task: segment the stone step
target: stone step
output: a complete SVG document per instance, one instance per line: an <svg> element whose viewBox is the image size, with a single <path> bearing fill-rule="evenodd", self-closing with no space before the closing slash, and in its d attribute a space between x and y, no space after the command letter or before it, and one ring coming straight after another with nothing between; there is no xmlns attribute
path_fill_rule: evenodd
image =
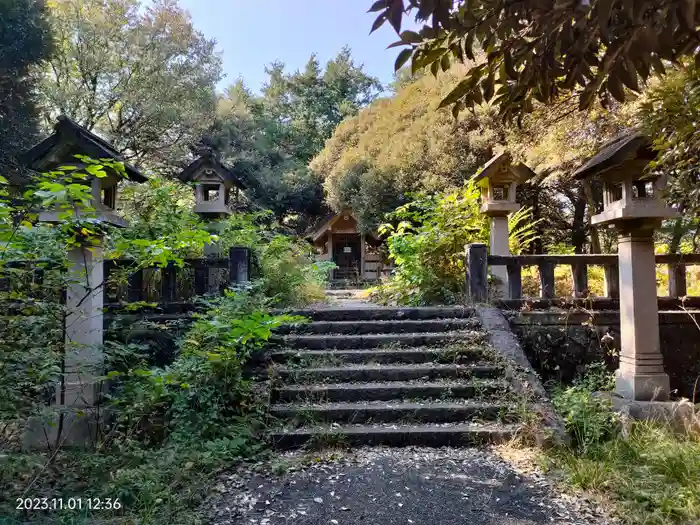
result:
<svg viewBox="0 0 700 525"><path fill-rule="evenodd" d="M359 322L355 321L315 321L307 324L283 325L277 329L277 333L284 334L372 334L444 332L457 330L474 329L480 327L477 318L447 318L443 319L373 320Z"/></svg>
<svg viewBox="0 0 700 525"><path fill-rule="evenodd" d="M324 446L341 445L355 446L362 445L413 446L471 446L490 443L503 443L513 438L520 427L516 425L463 423L464 424L384 425L338 425L310 427L272 433L271 441L277 448L286 449L307 445L320 447Z"/></svg>
<svg viewBox="0 0 700 525"><path fill-rule="evenodd" d="M273 352L269 355L272 361L278 363L296 363L313 365L315 363L331 364L336 363L379 363L383 364L392 363L463 363L476 361L484 358L484 352L479 346L475 345L471 347L459 347L451 349L425 347L411 348L383 349L316 350L288 350Z"/></svg>
<svg viewBox="0 0 700 525"><path fill-rule="evenodd" d="M462 331L460 332L428 333L381 334L349 335L345 334L335 335L295 335L273 336L270 341L286 348L304 348L312 350L335 349L366 349L393 346L413 347L422 346L430 346L452 342L474 342L483 340L486 335L475 331Z"/></svg>
<svg viewBox="0 0 700 525"><path fill-rule="evenodd" d="M408 399L470 398L489 399L505 394L508 390L508 383L503 380L473 380L466 382L445 381L438 382L341 383L316 385L284 385L273 389L272 396L277 403L301 402L348 402L371 401L386 401Z"/></svg>
<svg viewBox="0 0 700 525"><path fill-rule="evenodd" d="M486 420L515 421L515 414L513 408L505 404L483 402L479 401L455 402L432 401L428 402L407 402L403 401L391 402L382 401L370 403L364 402L315 404L279 404L271 407L271 412L274 416L295 422L300 426L312 422L365 423L409 422L414 423L449 423L469 421L477 419Z"/></svg>
<svg viewBox="0 0 700 525"><path fill-rule="evenodd" d="M311 368L287 368L279 367L273 370L282 381L298 383L329 382L357 382L425 380L436 379L496 378L503 374L503 368L490 364L468 364L464 365L454 364L415 364L399 365L395 364L381 365L363 365L339 367Z"/></svg>
<svg viewBox="0 0 700 525"><path fill-rule="evenodd" d="M279 310L275 313L286 313L305 316L315 321L364 321L373 320L444 319L473 317L474 309L470 307L425 307L403 308L376 307L358 308L344 308L332 306L324 309Z"/></svg>

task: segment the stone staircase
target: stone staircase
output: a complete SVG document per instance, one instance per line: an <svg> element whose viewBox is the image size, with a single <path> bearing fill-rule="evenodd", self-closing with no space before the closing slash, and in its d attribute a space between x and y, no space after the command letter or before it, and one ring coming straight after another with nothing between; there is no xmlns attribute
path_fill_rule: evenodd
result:
<svg viewBox="0 0 700 525"><path fill-rule="evenodd" d="M489 346L472 308L341 308L293 312L311 318L311 323L284 327L274 339L275 347L271 354L273 383L271 412L282 424L273 434L273 441L279 448L291 448L308 444L460 446L508 440L518 431L518 400L506 378L503 362Z"/></svg>

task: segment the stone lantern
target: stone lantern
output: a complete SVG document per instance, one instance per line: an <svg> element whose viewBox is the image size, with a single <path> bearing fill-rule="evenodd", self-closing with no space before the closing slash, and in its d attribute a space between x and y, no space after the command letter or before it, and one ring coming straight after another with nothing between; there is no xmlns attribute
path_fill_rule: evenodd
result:
<svg viewBox="0 0 700 525"><path fill-rule="evenodd" d="M103 247L101 242L93 242L88 246L76 246L67 251L67 284L65 298L65 343L63 382L57 389L55 402L67 419L64 428L65 444L81 445L93 441L95 426L85 410L97 402L101 385L100 378L103 374L103 317L104 295ZM23 155L22 160L26 167L36 172L46 172L63 166L88 167L74 155L87 156L94 160L107 159L123 162L119 154L112 145L66 117L60 116L52 134ZM105 166L106 177L88 176L83 182L90 185L94 212L76 212L101 223L124 227L128 223L116 213L117 188L123 177L122 173ZM56 424L47 426L40 422L29 426L26 445L33 446L55 432ZM124 162L124 172L127 180L142 183L148 179L134 167ZM61 214L67 210L43 210L38 219L45 222L61 222Z"/></svg>
<svg viewBox="0 0 700 525"><path fill-rule="evenodd" d="M239 196L239 190L244 190L246 187L238 176L237 176L210 153L207 153L185 168L178 176L181 181L194 184L195 196L195 204L194 211L207 221L215 221L231 214L230 201L237 201Z"/></svg>
<svg viewBox="0 0 700 525"><path fill-rule="evenodd" d="M490 218L490 254L495 255L510 255L509 243L508 215L519 210L520 206L516 200L517 185L523 183L535 175L524 163L513 163L510 155L506 152L493 156L472 179L480 187L482 203L481 211ZM503 266L495 266L491 269L493 276L500 281L496 288L502 292L507 281L507 268Z"/></svg>
<svg viewBox="0 0 700 525"><path fill-rule="evenodd" d="M616 374L616 391L624 398L643 401L667 399L669 394L669 377L664 371L660 345L655 259L653 233L663 220L680 216L678 212L664 203L660 196L666 178L657 174L645 173L645 167L657 156L651 147L651 140L641 133L635 131L622 134L604 146L600 152L573 174L576 179L595 177L603 182L604 207L602 212L592 217L592 224L615 228L618 235L621 352L619 369Z"/></svg>
<svg viewBox="0 0 700 525"><path fill-rule="evenodd" d="M30 169L37 172L46 172L64 165L74 166L84 173L87 165L78 160L75 155L85 155L95 160L106 159L121 161L119 154L111 145L65 116L59 116L54 129L54 133L31 149L22 156L23 163ZM127 221L116 213L116 207L118 186L124 177L118 171L105 166L106 177L97 177L90 175L83 182L90 185L92 197L91 206L94 212L84 214L103 223L123 227L128 225ZM39 215L39 222L61 223L60 215L67 210L43 210ZM136 169L124 162L126 178L134 182L143 183L148 179Z"/></svg>
<svg viewBox="0 0 700 525"><path fill-rule="evenodd" d="M220 234L224 226L223 219L232 213L231 206L238 202L240 190L244 190L246 186L237 175L219 161L211 152L207 152L184 169L178 176L180 181L194 185L195 203L193 211L199 215L207 224L208 232L214 235ZM226 282L224 274L220 268L209 268L207 276L207 287L210 293L216 293ZM221 248L216 242L204 246L204 255L210 257L222 257ZM235 256L244 258L238 267L248 267L249 252L238 250ZM245 280L247 280L248 270L244 270Z"/></svg>

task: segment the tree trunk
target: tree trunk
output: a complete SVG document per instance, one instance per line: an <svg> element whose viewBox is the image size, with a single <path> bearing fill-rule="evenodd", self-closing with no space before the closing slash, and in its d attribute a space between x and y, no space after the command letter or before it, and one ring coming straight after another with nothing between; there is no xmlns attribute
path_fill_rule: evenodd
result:
<svg viewBox="0 0 700 525"><path fill-rule="evenodd" d="M591 225L591 219L596 210L596 205L590 181L583 181L583 187L587 203L586 210L586 217L588 226L590 233L590 253L594 254L601 253L601 244L598 230Z"/></svg>
<svg viewBox="0 0 700 525"><path fill-rule="evenodd" d="M585 247L587 239L586 230L586 207L587 201L584 192L583 185L579 185L579 189L574 203L573 218L571 236L571 241L576 254L581 254L585 252Z"/></svg>

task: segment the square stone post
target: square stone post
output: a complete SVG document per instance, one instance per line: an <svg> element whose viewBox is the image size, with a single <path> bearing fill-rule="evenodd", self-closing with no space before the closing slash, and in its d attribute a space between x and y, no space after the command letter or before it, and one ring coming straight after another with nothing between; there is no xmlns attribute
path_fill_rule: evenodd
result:
<svg viewBox="0 0 700 525"><path fill-rule="evenodd" d="M365 269L366 247L366 238L365 234L361 234L360 237L360 279L363 280L365 279Z"/></svg>
<svg viewBox="0 0 700 525"><path fill-rule="evenodd" d="M103 265L103 250L101 245L71 248L67 253L67 286L66 291L65 342L61 380L56 386L54 405L58 412L48 419L42 416L28 420L22 444L24 449L52 449L63 446L87 447L95 443L99 432L100 415L97 410L102 384L100 379L104 372L103 337L104 272Z"/></svg>
<svg viewBox="0 0 700 525"><path fill-rule="evenodd" d="M230 283L233 284L241 284L250 281L251 251L248 247L231 247L229 253Z"/></svg>
<svg viewBox="0 0 700 525"><path fill-rule="evenodd" d="M660 350L659 322L656 283L655 258L652 228L625 229L620 229L618 246L619 262L620 296L620 322L621 344L620 366L616 374L616 391L624 398L643 401L668 399L670 388L668 375L664 373L663 360Z"/></svg>
<svg viewBox="0 0 700 525"><path fill-rule="evenodd" d="M96 378L102 376L103 355L102 351L103 339L103 311L104 295L103 250L100 246L76 247L68 251L68 283L66 293L65 347L64 368L64 383L57 393L56 403L61 406L76 407L95 405L99 394L99 383Z"/></svg>
<svg viewBox="0 0 700 525"><path fill-rule="evenodd" d="M508 216L491 216L490 239L490 254L506 256L510 255L509 241ZM494 266L490 268L491 275L500 281L494 287L497 297L506 298L506 293L508 278L507 266Z"/></svg>
<svg viewBox="0 0 700 525"><path fill-rule="evenodd" d="M218 294L225 284L224 269L209 267L207 271L207 293L212 294ZM214 258L222 258L224 256L218 242L204 245L203 250L205 257ZM220 221L209 221L206 225L207 231L213 235L219 235L223 226Z"/></svg>

